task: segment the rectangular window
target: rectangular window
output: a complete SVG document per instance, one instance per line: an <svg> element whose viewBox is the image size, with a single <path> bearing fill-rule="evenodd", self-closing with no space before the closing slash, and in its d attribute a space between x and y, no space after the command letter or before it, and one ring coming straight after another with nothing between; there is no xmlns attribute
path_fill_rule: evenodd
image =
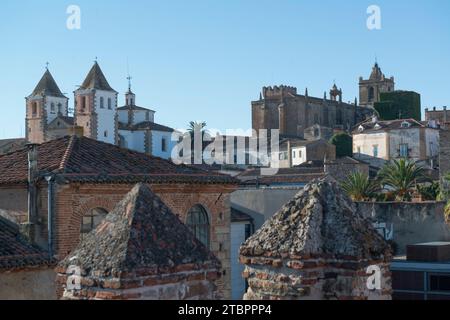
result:
<svg viewBox="0 0 450 320"><path fill-rule="evenodd" d="M100 108L103 109L104 107L104 98L102 97L100 97Z"/></svg>
<svg viewBox="0 0 450 320"><path fill-rule="evenodd" d="M435 274L431 274L429 277L429 291L438 292L450 292L450 274L445 274L439 275Z"/></svg>
<svg viewBox="0 0 450 320"><path fill-rule="evenodd" d="M167 145L166 138L162 138L162 139L161 143L162 142L161 146L162 152L166 152L167 150Z"/></svg>
<svg viewBox="0 0 450 320"><path fill-rule="evenodd" d="M399 152L400 156L400 157L407 158L408 156L408 144L400 144Z"/></svg>
<svg viewBox="0 0 450 320"><path fill-rule="evenodd" d="M360 154L361 154L361 147L357 147L357 153Z"/></svg>
<svg viewBox="0 0 450 320"><path fill-rule="evenodd" d="M296 158L296 151L293 151L293 158Z"/></svg>
<svg viewBox="0 0 450 320"><path fill-rule="evenodd" d="M378 145L374 145L373 148L373 157L377 158L379 153L378 150Z"/></svg>
<svg viewBox="0 0 450 320"><path fill-rule="evenodd" d="M111 98L108 98L108 109L111 110L112 108L112 102Z"/></svg>

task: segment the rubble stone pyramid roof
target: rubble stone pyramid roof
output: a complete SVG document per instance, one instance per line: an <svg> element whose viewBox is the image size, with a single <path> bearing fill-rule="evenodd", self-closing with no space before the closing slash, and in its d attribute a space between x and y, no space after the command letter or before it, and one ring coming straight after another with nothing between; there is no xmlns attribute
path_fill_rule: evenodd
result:
<svg viewBox="0 0 450 320"><path fill-rule="evenodd" d="M119 277L123 273L139 272L151 269L156 273L160 270L166 270L183 265L198 264L210 264L214 266L220 266L220 262L215 257L171 211L145 184L137 184L95 230L88 234L74 251L60 263L59 268L67 268L72 265L79 266L87 276L108 276Z"/></svg>
<svg viewBox="0 0 450 320"><path fill-rule="evenodd" d="M241 256L267 256L272 257L297 256L316 256L353 257L359 259L375 259L390 255L390 247L371 225L368 221L356 212L354 205L341 189L337 182L332 177L326 177L309 184L269 220L264 224L262 228L246 241L241 248Z"/></svg>
<svg viewBox="0 0 450 320"><path fill-rule="evenodd" d="M56 82L48 69L47 69L30 96L48 96L65 98L65 97L59 88Z"/></svg>
<svg viewBox="0 0 450 320"><path fill-rule="evenodd" d="M108 91L115 91L109 84L106 78L97 62L95 62L93 66L89 72L86 78L80 88L83 89L94 89Z"/></svg>

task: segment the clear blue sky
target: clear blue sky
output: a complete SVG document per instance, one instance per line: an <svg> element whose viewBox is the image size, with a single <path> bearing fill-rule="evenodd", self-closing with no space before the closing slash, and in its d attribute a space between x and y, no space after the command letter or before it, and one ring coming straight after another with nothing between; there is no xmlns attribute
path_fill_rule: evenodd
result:
<svg viewBox="0 0 450 320"><path fill-rule="evenodd" d="M133 78L133 86L139 105L156 109L156 122L178 128L184 128L189 120L206 120L210 128L251 128L250 101L257 99L262 86L282 84L297 86L301 93L308 86L310 95L320 96L333 85L333 79L343 89L345 101L352 101L358 94L358 76L368 77L376 55L385 76L395 76L398 89L413 90L421 93L423 107L450 105L450 1L446 0L370 0L327 0L323 1L289 0L176 0L145 1L93 0L53 0L2 0L0 8L0 67L1 73L0 138L17 137L24 134L24 97L30 94L44 72L46 62L50 62L50 69L63 92L67 93L73 105L73 91L84 79L96 56L112 87L120 92L121 105L127 85L127 58ZM380 5L382 12L382 31L369 31L366 27L366 8L372 4ZM82 10L81 30L70 31L66 27L66 10L69 4L78 4Z"/></svg>

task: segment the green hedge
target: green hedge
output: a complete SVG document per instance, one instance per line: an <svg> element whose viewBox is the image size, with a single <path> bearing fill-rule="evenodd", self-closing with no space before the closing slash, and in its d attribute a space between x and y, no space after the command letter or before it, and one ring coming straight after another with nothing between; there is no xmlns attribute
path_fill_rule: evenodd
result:
<svg viewBox="0 0 450 320"><path fill-rule="evenodd" d="M374 106L380 116L381 120L393 120L401 118L403 119L412 118L418 121L421 121L421 99L420 94L410 91L396 91L392 92L380 93L380 102L375 103Z"/></svg>
<svg viewBox="0 0 450 320"><path fill-rule="evenodd" d="M352 137L349 135L345 133L337 133L330 139L330 143L336 146L336 157L340 158L348 156L351 157L353 156L353 145Z"/></svg>

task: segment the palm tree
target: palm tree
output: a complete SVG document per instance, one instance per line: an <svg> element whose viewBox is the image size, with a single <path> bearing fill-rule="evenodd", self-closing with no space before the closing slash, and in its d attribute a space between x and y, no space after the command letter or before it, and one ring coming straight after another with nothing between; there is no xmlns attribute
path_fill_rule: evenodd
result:
<svg viewBox="0 0 450 320"><path fill-rule="evenodd" d="M187 130L185 137L191 140L191 145L190 159L191 163L199 164L203 162L203 152L205 147L204 143L209 135L208 131L205 129L207 125L206 121L198 122L194 121L190 121ZM196 142L195 140L199 133L201 136L201 141L197 141L198 145L200 149L196 151Z"/></svg>
<svg viewBox="0 0 450 320"><path fill-rule="evenodd" d="M193 121L190 121L189 124L187 131L193 141L196 132L201 132L202 138L204 138L208 133L209 132L205 129L207 125L208 124L204 121L200 122Z"/></svg>
<svg viewBox="0 0 450 320"><path fill-rule="evenodd" d="M418 179L423 179L428 180L425 175L423 167L419 166L414 162L404 159L399 159L385 165L380 171L378 176L382 185L390 188L395 196L397 201L411 201L412 195Z"/></svg>
<svg viewBox="0 0 450 320"><path fill-rule="evenodd" d="M341 184L342 188L353 201L369 201L374 198L375 198L379 189L377 184L370 180L368 175L364 173L358 172L354 172L349 175L345 181Z"/></svg>

